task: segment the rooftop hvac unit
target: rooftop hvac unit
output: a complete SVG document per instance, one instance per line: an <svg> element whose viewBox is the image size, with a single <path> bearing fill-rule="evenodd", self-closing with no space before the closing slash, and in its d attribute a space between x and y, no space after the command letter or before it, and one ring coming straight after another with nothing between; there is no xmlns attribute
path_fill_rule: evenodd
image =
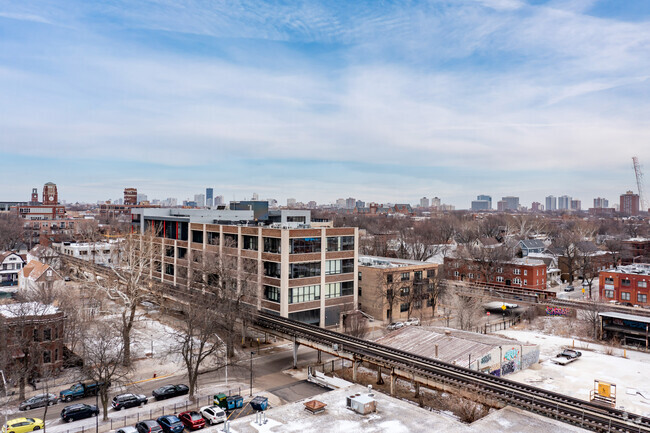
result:
<svg viewBox="0 0 650 433"><path fill-rule="evenodd" d="M365 395L357 394L353 396L346 397L346 407L354 411L359 414L364 415L374 412L376 412L376 401L371 395Z"/></svg>

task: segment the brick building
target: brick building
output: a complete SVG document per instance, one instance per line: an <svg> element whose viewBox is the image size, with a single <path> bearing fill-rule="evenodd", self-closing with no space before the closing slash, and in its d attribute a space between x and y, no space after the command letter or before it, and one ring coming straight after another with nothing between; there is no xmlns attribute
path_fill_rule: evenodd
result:
<svg viewBox="0 0 650 433"><path fill-rule="evenodd" d="M547 283L546 265L542 260L523 258L525 259L515 259L495 265L489 270L489 274L495 275L487 283L491 284L532 289L542 290L546 289ZM486 283L485 278L486 272L481 270L481 265L478 261L469 259L452 257L445 257L444 264L447 273L446 277L451 280L464 281L475 283Z"/></svg>
<svg viewBox="0 0 650 433"><path fill-rule="evenodd" d="M0 360L8 371L20 369L19 365L30 365L36 373L42 373L47 371L56 372L60 371L63 365L64 313L56 307L35 302L0 305L0 343L8 356Z"/></svg>
<svg viewBox="0 0 650 433"><path fill-rule="evenodd" d="M333 228L330 224L311 222L311 211L285 210L268 212L268 220L255 220L253 210L187 209L150 209L133 209L133 224L136 231L156 234L162 245L159 267L152 269L152 278L185 288L198 266L194 260L207 251L236 258L238 269L256 269L254 279L257 286L257 308L293 319L322 326L334 326L339 324L342 313L357 309L357 284L358 228Z"/></svg>
<svg viewBox="0 0 650 433"><path fill-rule="evenodd" d="M622 241L621 262L622 265L628 265L636 262L643 263L650 263L650 239L642 238L634 238Z"/></svg>
<svg viewBox="0 0 650 433"><path fill-rule="evenodd" d="M639 195L635 194L631 191L628 191L620 196L620 205L619 210L622 214L627 215L635 216L639 214Z"/></svg>
<svg viewBox="0 0 650 433"><path fill-rule="evenodd" d="M634 265L620 266L599 273L599 291L601 299L608 301L617 301L625 304L645 306L650 305L648 302L648 286L650 282L650 264L632 264Z"/></svg>
<svg viewBox="0 0 650 433"><path fill-rule="evenodd" d="M138 196L137 189L135 188L125 188L124 190L124 194L123 201L124 205L137 205L138 201L137 196Z"/></svg>
<svg viewBox="0 0 650 433"><path fill-rule="evenodd" d="M427 318L432 316L431 304L422 300L423 291L427 291L438 270L438 264L418 261L372 256L361 256L359 260L358 274L359 286L359 309L377 320L402 320L412 316L420 318ZM395 295L395 301L391 307L388 302L386 294L388 290L392 290Z"/></svg>

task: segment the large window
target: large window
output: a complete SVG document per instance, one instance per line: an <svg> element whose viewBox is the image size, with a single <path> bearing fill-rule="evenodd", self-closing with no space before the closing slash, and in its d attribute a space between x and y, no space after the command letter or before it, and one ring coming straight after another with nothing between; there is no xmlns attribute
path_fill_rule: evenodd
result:
<svg viewBox="0 0 650 433"><path fill-rule="evenodd" d="M326 275L331 275L345 273L349 273L354 272L354 259L345 259L341 260L326 260Z"/></svg>
<svg viewBox="0 0 650 433"><path fill-rule="evenodd" d="M281 239L277 238L264 237L263 239L264 245L264 252L271 253L280 254L281 252Z"/></svg>
<svg viewBox="0 0 650 433"><path fill-rule="evenodd" d="M434 269L429 269L431 270L427 270L427 277L431 278L435 277L436 273L436 270Z"/></svg>
<svg viewBox="0 0 650 433"><path fill-rule="evenodd" d="M400 306L400 312L407 312L409 311L410 303L406 302L408 303L401 303Z"/></svg>
<svg viewBox="0 0 650 433"><path fill-rule="evenodd" d="M605 284L614 284L614 280L613 277L606 277L605 280Z"/></svg>
<svg viewBox="0 0 650 433"><path fill-rule="evenodd" d="M210 245L219 245L220 241L220 233L216 232L207 232L207 243Z"/></svg>
<svg viewBox="0 0 650 433"><path fill-rule="evenodd" d="M224 245L225 247L234 248L238 248L238 236L239 235L235 234L226 233L225 235L224 233Z"/></svg>
<svg viewBox="0 0 650 433"><path fill-rule="evenodd" d="M408 287L402 287L400 291L400 296L405 297L403 296L408 296L410 292L410 288Z"/></svg>
<svg viewBox="0 0 650 433"><path fill-rule="evenodd" d="M170 275L174 275L174 265L172 264L165 264L165 274Z"/></svg>
<svg viewBox="0 0 650 433"><path fill-rule="evenodd" d="M414 274L414 280L417 281L421 280L422 278L422 271L415 271Z"/></svg>
<svg viewBox="0 0 650 433"><path fill-rule="evenodd" d="M327 251L343 251L354 250L354 236L344 236L340 237L327 237Z"/></svg>
<svg viewBox="0 0 650 433"><path fill-rule="evenodd" d="M647 296L646 294L638 293L637 296L637 302L642 303L647 303Z"/></svg>
<svg viewBox="0 0 650 433"><path fill-rule="evenodd" d="M630 292L621 292L621 299L627 301L629 301L631 299L631 295Z"/></svg>
<svg viewBox="0 0 650 433"><path fill-rule="evenodd" d="M519 268L515 268L513 271L513 272L515 275L519 275L521 274L521 270Z"/></svg>
<svg viewBox="0 0 650 433"><path fill-rule="evenodd" d="M341 283L328 283L330 284L326 284L325 294L325 298L327 299L341 296Z"/></svg>
<svg viewBox="0 0 650 433"><path fill-rule="evenodd" d="M341 296L349 296L354 294L354 282L352 281L346 281L341 283Z"/></svg>
<svg viewBox="0 0 650 433"><path fill-rule="evenodd" d="M637 287L642 288L646 288L647 286L647 282L645 281L638 281L637 283Z"/></svg>
<svg viewBox="0 0 650 433"><path fill-rule="evenodd" d="M320 299L320 285L312 285L310 286L305 286L293 288L289 288L289 304L299 303L312 301Z"/></svg>
<svg viewBox="0 0 650 433"><path fill-rule="evenodd" d="M612 290L604 290L605 297L608 298L614 298L614 291Z"/></svg>
<svg viewBox="0 0 650 433"><path fill-rule="evenodd" d="M290 253L295 254L316 253L321 251L321 238L317 237L313 238L304 238L290 239Z"/></svg>
<svg viewBox="0 0 650 433"><path fill-rule="evenodd" d="M387 283L393 283L393 276L392 274L388 274L387 277Z"/></svg>
<svg viewBox="0 0 650 433"><path fill-rule="evenodd" d="M320 276L321 272L321 262L308 262L306 263L294 263L290 264L290 273L289 278L293 279L298 278L303 278Z"/></svg>
<svg viewBox="0 0 650 433"><path fill-rule="evenodd" d="M266 262L265 260L264 265L264 275L270 277L277 278L281 278L281 268L280 263L272 262Z"/></svg>
<svg viewBox="0 0 650 433"><path fill-rule="evenodd" d="M408 281L410 278L410 273L408 272L406 272L401 274L401 281Z"/></svg>
<svg viewBox="0 0 650 433"><path fill-rule="evenodd" d="M192 242L197 243L203 243L203 231L197 230L192 230Z"/></svg>
<svg viewBox="0 0 650 433"><path fill-rule="evenodd" d="M185 259L187 255L187 248L181 247L177 247L177 258L180 259Z"/></svg>
<svg viewBox="0 0 650 433"><path fill-rule="evenodd" d="M631 280L627 278L623 278L622 280L621 278L621 285L624 286L630 286L631 284Z"/></svg>
<svg viewBox="0 0 650 433"><path fill-rule="evenodd" d="M497 282L503 283L504 281L504 277L502 276L497 276L496 279Z"/></svg>
<svg viewBox="0 0 650 433"><path fill-rule="evenodd" d="M280 301L280 293L281 289L277 287L266 285L264 287L264 295L265 299L270 301L279 303Z"/></svg>
<svg viewBox="0 0 650 433"><path fill-rule="evenodd" d="M342 269L342 273L350 273L354 272L354 259L343 259L342 261L341 259Z"/></svg>
<svg viewBox="0 0 650 433"><path fill-rule="evenodd" d="M165 248L165 256L168 257L174 257L174 247L172 246L168 246L166 247Z"/></svg>
<svg viewBox="0 0 650 433"><path fill-rule="evenodd" d="M248 250L253 250L257 251L258 249L258 238L259 237L255 236L244 235L243 238L243 249Z"/></svg>

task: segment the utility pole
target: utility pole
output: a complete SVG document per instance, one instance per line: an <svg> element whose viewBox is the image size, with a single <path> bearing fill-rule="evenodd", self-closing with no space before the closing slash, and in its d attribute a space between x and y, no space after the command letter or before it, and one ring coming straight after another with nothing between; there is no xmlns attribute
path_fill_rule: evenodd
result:
<svg viewBox="0 0 650 433"><path fill-rule="evenodd" d="M250 391L249 396L253 397L252 396L253 378L253 357L254 353L252 350L250 353Z"/></svg>

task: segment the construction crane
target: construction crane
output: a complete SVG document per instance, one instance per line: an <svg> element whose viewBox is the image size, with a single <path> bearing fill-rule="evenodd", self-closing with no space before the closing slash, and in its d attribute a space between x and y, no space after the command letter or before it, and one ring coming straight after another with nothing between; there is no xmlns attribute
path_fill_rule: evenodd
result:
<svg viewBox="0 0 650 433"><path fill-rule="evenodd" d="M643 175L640 164L639 165L638 157L634 156L632 158L636 178L637 186L639 196L640 210L647 210L647 207L643 190Z"/></svg>

